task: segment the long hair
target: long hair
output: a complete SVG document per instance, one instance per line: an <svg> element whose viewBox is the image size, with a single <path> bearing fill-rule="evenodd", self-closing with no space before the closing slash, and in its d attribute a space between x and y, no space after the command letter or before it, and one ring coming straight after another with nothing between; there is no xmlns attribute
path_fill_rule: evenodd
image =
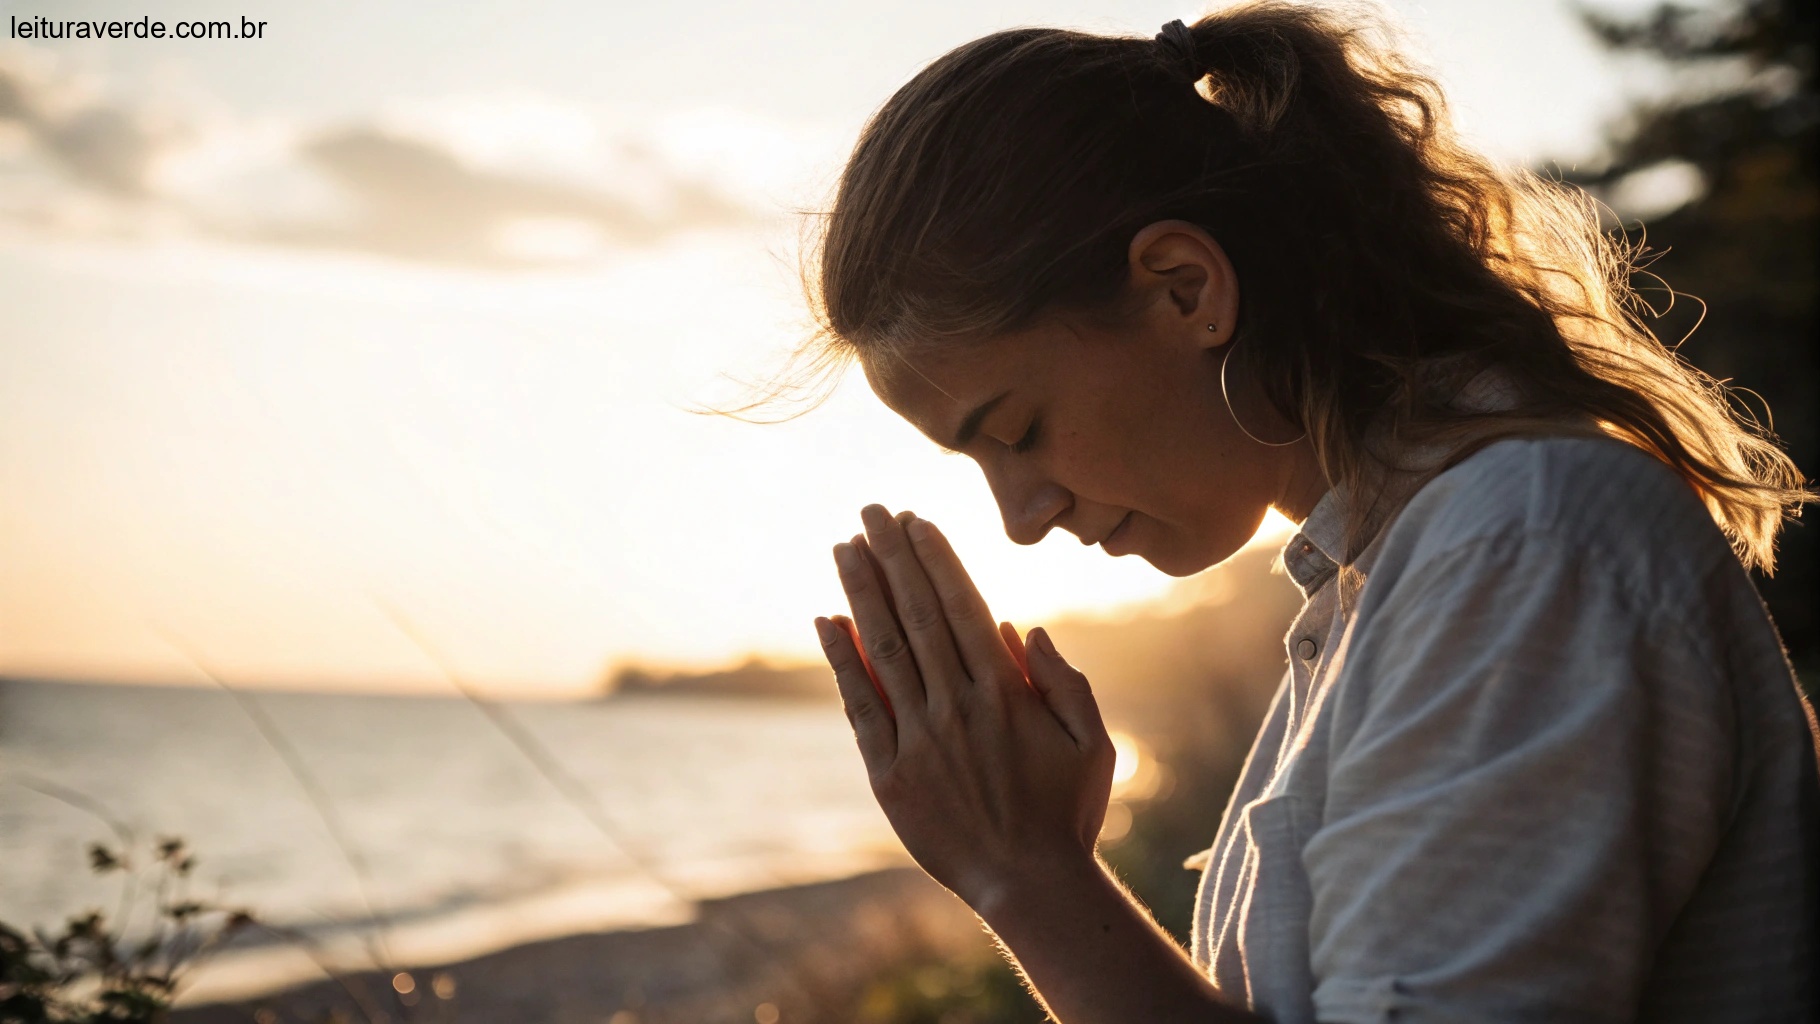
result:
<svg viewBox="0 0 1820 1024"><path fill-rule="evenodd" d="M1305 428L1330 484L1355 493L1405 445L1441 443L1450 453L1435 473L1495 439L1583 424L1586 432L1622 438L1669 464L1700 495L1745 565L1771 571L1781 522L1811 497L1791 460L1718 382L1683 361L1646 327L1648 309L1630 285L1641 252L1600 229L1596 202L1579 190L1521 170L1502 169L1465 147L1451 130L1439 86L1399 55L1378 22L1331 8L1264 0L1217 11L1191 26L1192 49L1136 38L1032 27L990 34L943 55L896 92L864 127L806 263L805 289L820 326L767 396L733 413L752 410L860 360L873 366L922 345L981 344L1054 315L1126 316L1129 240L1148 222L1179 218L1201 226L1226 249L1244 292L1233 374L1257 380L1280 413ZM1487 367L1500 369L1521 393L1515 407L1477 412L1452 401L1462 385ZM1366 503L1354 503L1348 546L1360 544Z"/></svg>

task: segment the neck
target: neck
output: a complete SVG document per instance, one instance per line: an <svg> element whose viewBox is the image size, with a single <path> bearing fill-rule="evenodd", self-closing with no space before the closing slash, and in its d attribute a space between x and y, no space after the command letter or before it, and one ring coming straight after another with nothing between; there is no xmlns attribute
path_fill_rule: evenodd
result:
<svg viewBox="0 0 1820 1024"><path fill-rule="evenodd" d="M1304 522L1331 485L1320 468L1311 439L1304 437L1301 441L1283 450L1286 462L1282 485L1272 507L1298 525Z"/></svg>

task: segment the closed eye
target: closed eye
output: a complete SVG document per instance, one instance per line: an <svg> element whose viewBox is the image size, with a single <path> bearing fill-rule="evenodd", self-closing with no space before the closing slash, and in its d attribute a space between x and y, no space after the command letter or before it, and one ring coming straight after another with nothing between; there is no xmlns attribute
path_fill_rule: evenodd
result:
<svg viewBox="0 0 1820 1024"><path fill-rule="evenodd" d="M1033 421L1023 437L1008 447L1014 453L1020 454L1025 453L1034 448L1039 438L1039 430L1041 423L1040 418Z"/></svg>

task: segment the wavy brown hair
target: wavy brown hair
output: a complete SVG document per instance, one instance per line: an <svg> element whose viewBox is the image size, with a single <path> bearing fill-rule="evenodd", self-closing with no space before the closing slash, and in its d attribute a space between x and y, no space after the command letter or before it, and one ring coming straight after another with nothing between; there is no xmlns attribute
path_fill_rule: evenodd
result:
<svg viewBox="0 0 1820 1024"><path fill-rule="evenodd" d="M734 414L754 409L858 360L876 366L923 345L981 344L1050 316L1084 315L1115 324L1126 312L1129 241L1146 223L1179 218L1200 226L1224 246L1244 291L1234 371L1258 379L1279 412L1305 427L1329 482L1355 494L1405 444L1440 442L1452 453L1435 472L1499 437L1579 429L1628 441L1672 466L1702 498L1746 566L1772 570L1778 529L1810 496L1795 465L1719 383L1683 361L1645 325L1650 310L1631 286L1641 252L1600 229L1596 202L1578 189L1492 164L1456 139L1438 85L1399 55L1380 21L1331 8L1264 0L1217 11L1191 26L1192 53L1153 40L1041 28L997 32L950 51L901 87L864 127L809 257L805 284L820 327L770 393ZM1519 405L1499 412L1468 411L1452 400L1468 378L1497 366L1521 391ZM1362 510L1349 526L1355 549L1364 527Z"/></svg>

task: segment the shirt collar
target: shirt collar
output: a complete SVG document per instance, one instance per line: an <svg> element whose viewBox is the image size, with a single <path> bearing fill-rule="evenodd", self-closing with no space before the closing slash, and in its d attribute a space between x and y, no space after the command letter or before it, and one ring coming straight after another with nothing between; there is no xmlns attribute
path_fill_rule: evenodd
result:
<svg viewBox="0 0 1820 1024"><path fill-rule="evenodd" d="M1345 558L1344 530L1349 513L1347 501L1337 488L1330 488L1318 501L1298 531L1284 547L1281 558L1286 571L1307 598L1334 576ZM1410 483L1421 475L1421 471L1444 457L1448 449L1446 445L1433 444L1415 447L1406 453L1404 468L1381 481L1376 503L1367 513L1366 533L1371 536L1410 496ZM1491 368L1476 374L1455 398L1455 404L1463 408L1486 410L1512 407L1520 394L1511 378L1501 369Z"/></svg>
<svg viewBox="0 0 1820 1024"><path fill-rule="evenodd" d="M1343 550L1343 531L1347 511L1337 489L1329 489L1318 501L1298 532L1289 541L1282 551L1282 560L1288 574L1306 598L1336 573Z"/></svg>

